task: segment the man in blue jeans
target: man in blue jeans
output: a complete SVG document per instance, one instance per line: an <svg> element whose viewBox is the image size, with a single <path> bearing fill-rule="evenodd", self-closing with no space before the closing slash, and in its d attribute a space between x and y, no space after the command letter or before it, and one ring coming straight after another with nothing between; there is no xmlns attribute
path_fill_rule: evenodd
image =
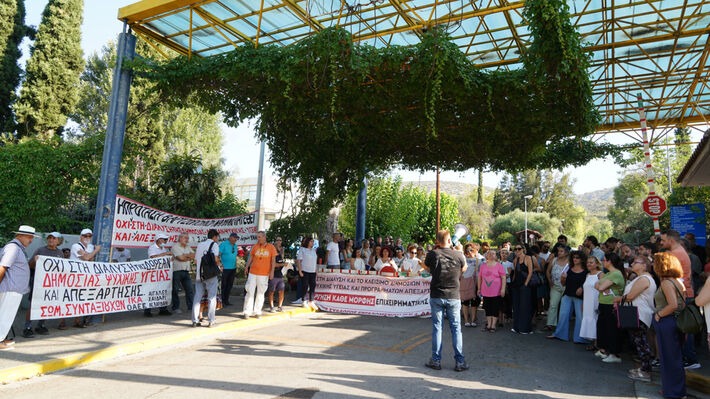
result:
<svg viewBox="0 0 710 399"><path fill-rule="evenodd" d="M424 264L426 269L430 272L432 278L430 285L430 299L432 326L432 358L426 363L427 367L437 370L441 370L442 336L442 319L444 311L448 319L452 335L452 342L456 363L454 371L463 371L469 369L463 354L463 343L461 327L461 318L460 314L461 306L459 291L459 279L468 266L463 253L452 249L451 237L448 230L439 230L436 236L437 245L435 249L427 253Z"/></svg>

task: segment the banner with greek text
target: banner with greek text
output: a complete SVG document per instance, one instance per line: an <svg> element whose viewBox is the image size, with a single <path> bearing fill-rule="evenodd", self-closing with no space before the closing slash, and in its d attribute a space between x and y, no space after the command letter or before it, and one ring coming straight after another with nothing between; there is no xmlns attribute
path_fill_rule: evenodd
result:
<svg viewBox="0 0 710 399"><path fill-rule="evenodd" d="M36 264L32 298L30 311L32 320L71 317L147 309L167 306L171 303L172 283L172 265L170 257L155 258L132 262L118 263L91 262L43 256L39 256Z"/></svg>
<svg viewBox="0 0 710 399"><path fill-rule="evenodd" d="M210 229L216 229L224 240L232 233L238 234L237 245L252 245L256 244L257 222L257 212L217 219L197 219L176 215L153 208L141 203L122 196L116 196L112 243L112 247L145 248L154 243L158 233L165 233L170 237L166 246L170 247L176 243L180 233L185 232L190 235L189 245L195 247L198 243L207 239L207 234Z"/></svg>
<svg viewBox="0 0 710 399"><path fill-rule="evenodd" d="M364 315L369 315L393 317L413 317L427 315L431 313L429 302L431 277L397 278L390 278L373 275L359 275L334 272L319 272L317 276L316 294L314 298L318 307L324 311Z"/></svg>

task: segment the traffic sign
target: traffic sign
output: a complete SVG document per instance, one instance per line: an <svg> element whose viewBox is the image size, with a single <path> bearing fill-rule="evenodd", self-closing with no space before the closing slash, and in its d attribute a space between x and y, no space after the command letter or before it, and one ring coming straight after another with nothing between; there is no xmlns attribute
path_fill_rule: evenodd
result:
<svg viewBox="0 0 710 399"><path fill-rule="evenodd" d="M645 213L651 217L659 217L667 210L667 206L666 201L662 198L656 195L649 195L644 199L643 204L643 209Z"/></svg>

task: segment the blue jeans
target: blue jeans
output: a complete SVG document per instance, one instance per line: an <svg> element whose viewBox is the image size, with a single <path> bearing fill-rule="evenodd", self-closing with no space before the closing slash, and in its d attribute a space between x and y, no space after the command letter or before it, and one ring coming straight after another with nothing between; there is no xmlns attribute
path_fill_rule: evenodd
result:
<svg viewBox="0 0 710 399"><path fill-rule="evenodd" d="M185 293L186 307L188 311L191 310L194 300L194 287L188 271L173 271L172 294L172 310L174 311L180 308L178 289L179 285L181 285Z"/></svg>
<svg viewBox="0 0 710 399"><path fill-rule="evenodd" d="M580 333L582 318L582 308L583 300L580 298L564 295L561 300L558 322L555 331L553 335L557 338L565 341L569 341L569 325L572 313L575 315L575 320L573 336L573 341L576 343L588 343L588 341L580 337Z"/></svg>
<svg viewBox="0 0 710 399"><path fill-rule="evenodd" d="M457 364L464 363L465 359L462 351L463 343L461 327L461 303L460 299L430 298L430 302L432 323L432 360L435 362L441 362L442 344L442 322L443 312L446 311L446 315L448 319L452 335L452 343Z"/></svg>

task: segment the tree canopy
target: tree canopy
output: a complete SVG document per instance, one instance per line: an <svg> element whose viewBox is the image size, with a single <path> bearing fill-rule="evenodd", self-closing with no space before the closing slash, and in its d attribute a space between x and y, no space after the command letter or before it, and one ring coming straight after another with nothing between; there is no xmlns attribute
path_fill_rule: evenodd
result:
<svg viewBox="0 0 710 399"><path fill-rule="evenodd" d="M20 82L22 72L18 62L21 56L19 45L28 32L28 28L24 25L25 11L23 0L6 0L0 3L0 133L10 132L14 131L14 119L12 107L16 99L16 89Z"/></svg>
<svg viewBox="0 0 710 399"><path fill-rule="evenodd" d="M320 199L329 204L357 185L367 173L385 171L396 165L415 170L484 168L490 170L516 170L586 164L589 160L617 151L614 146L583 139L593 133L600 117L594 107L588 71L590 56L581 48L580 37L571 24L567 4L562 0L528 0L523 13L532 35L532 43L521 56L523 68L509 71L481 71L451 42L444 31L432 28L423 34L417 45L377 48L366 45L354 45L348 31L335 28L327 29L290 46L241 47L227 54L206 58L181 57L161 63L146 62L133 65L156 82L164 98L179 102L190 96L209 110L221 112L231 126L249 118L259 118L257 135L271 148L271 163L280 175L295 182L308 202Z"/></svg>

